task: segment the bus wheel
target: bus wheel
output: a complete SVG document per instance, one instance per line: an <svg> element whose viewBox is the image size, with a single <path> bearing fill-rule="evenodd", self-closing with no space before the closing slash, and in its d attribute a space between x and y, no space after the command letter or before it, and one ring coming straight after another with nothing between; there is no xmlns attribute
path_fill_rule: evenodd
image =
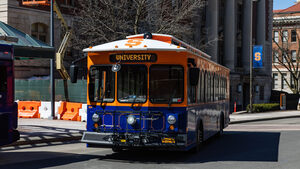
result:
<svg viewBox="0 0 300 169"><path fill-rule="evenodd" d="M203 141L203 129L200 127L199 126L196 132L196 146L193 148L191 150L192 153L196 153L199 152L200 148L202 147Z"/></svg>
<svg viewBox="0 0 300 169"><path fill-rule="evenodd" d="M220 125L219 123L220 128L218 133L218 137L219 136L223 135L224 130L223 132L224 126L224 116L225 115L221 114L220 119Z"/></svg>
<svg viewBox="0 0 300 169"><path fill-rule="evenodd" d="M112 149L112 151L116 153L121 152L122 152L123 149L121 147L117 146L113 146Z"/></svg>

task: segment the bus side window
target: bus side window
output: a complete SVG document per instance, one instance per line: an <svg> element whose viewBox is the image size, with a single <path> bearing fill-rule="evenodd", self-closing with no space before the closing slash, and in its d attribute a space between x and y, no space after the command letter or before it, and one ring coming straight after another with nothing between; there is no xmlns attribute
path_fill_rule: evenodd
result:
<svg viewBox="0 0 300 169"><path fill-rule="evenodd" d="M214 94L215 90L214 89L215 85L214 82L215 84L214 77L215 79L215 74L212 74L211 81L211 101L215 101L214 96Z"/></svg>
<svg viewBox="0 0 300 169"><path fill-rule="evenodd" d="M199 75L199 79L197 89L197 103L200 103L201 101L201 87L202 83L201 85L202 81L202 78L201 80L202 76L202 71L200 71Z"/></svg>
<svg viewBox="0 0 300 169"><path fill-rule="evenodd" d="M217 97L218 93L218 76L219 75L215 74L215 81L214 79L215 86L215 90L214 97L215 101L218 101L218 95Z"/></svg>
<svg viewBox="0 0 300 169"><path fill-rule="evenodd" d="M203 70L201 73L201 82L200 80L201 84L201 94L200 92L201 98L201 102L204 102L204 98L205 94L204 95L205 89L205 75Z"/></svg>

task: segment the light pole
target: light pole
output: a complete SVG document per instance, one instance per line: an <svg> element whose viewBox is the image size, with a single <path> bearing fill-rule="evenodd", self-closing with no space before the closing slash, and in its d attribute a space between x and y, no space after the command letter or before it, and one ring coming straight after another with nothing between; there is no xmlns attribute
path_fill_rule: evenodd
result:
<svg viewBox="0 0 300 169"><path fill-rule="evenodd" d="M252 39L253 34L252 36L253 29L252 31L253 27L253 2L255 2L258 0L251 0L250 9L250 39L249 37L250 43L249 42L250 48L250 52L249 50L250 56L249 54L250 58L250 88L249 86L250 90L250 113L252 113L253 107L253 102L252 104L253 96L253 89L252 91L253 85L253 59L252 52L253 54L252 50L253 44L252 46L253 37Z"/></svg>
<svg viewBox="0 0 300 169"><path fill-rule="evenodd" d="M50 59L50 79L51 93L50 91L51 99L51 119L54 119L55 117L55 87L54 70L55 61L54 58L55 58L54 55L52 59ZM54 14L53 10L54 0L51 0L50 11L50 44L54 49Z"/></svg>

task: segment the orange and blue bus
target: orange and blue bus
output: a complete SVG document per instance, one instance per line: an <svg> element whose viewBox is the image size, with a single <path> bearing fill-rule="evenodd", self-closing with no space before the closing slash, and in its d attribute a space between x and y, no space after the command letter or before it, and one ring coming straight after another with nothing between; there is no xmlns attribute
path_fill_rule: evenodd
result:
<svg viewBox="0 0 300 169"><path fill-rule="evenodd" d="M145 33L138 35L129 36L124 40L116 41L84 49L87 54L88 74L87 79L88 83L87 112L87 131L83 133L82 141L89 146L111 147L115 151L138 148L176 150L198 150L204 141L217 134L222 134L224 128L228 126L229 122L229 69L210 60L210 56L170 35ZM76 83L77 65L71 65L71 80Z"/></svg>
<svg viewBox="0 0 300 169"><path fill-rule="evenodd" d="M5 45L1 44L0 47L0 146L12 143L18 140L19 138L19 132L15 129L17 129L17 122L18 118L17 113L17 105L14 101L14 79L13 56L13 51L12 46L8 45Z"/></svg>

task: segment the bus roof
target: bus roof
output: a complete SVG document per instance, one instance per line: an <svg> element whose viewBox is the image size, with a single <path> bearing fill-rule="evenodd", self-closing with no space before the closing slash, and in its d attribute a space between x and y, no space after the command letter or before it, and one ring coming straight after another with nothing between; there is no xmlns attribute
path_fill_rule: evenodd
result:
<svg viewBox="0 0 300 169"><path fill-rule="evenodd" d="M120 40L99 45L93 47L87 48L82 51L87 52L94 52L113 51L186 51L186 48L182 47L172 44L158 40L152 39L148 39L136 38L134 39L128 39Z"/></svg>

